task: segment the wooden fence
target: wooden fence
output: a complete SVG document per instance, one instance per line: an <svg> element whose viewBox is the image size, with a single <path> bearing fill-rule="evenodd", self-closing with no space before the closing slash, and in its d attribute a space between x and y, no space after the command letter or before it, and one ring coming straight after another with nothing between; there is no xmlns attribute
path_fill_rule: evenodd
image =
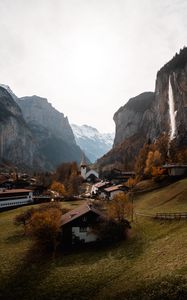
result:
<svg viewBox="0 0 187 300"><path fill-rule="evenodd" d="M178 220L183 219L187 219L187 212L180 212L176 213L156 213L154 218L158 219L173 220L173 219Z"/></svg>
<svg viewBox="0 0 187 300"><path fill-rule="evenodd" d="M187 212L170 213L163 213L149 214L144 212L140 212L136 211L135 214L135 216L139 216L151 218L155 219L172 220L176 220L187 219Z"/></svg>

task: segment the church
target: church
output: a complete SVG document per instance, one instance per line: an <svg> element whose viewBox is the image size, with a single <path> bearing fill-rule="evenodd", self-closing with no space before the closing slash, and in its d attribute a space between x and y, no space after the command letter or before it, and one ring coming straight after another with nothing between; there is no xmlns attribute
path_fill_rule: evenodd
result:
<svg viewBox="0 0 187 300"><path fill-rule="evenodd" d="M84 179L86 181L90 182L94 182L98 181L99 177L99 175L95 170L91 169L89 169L87 164L85 160L83 158L82 161L80 165L80 169L81 175Z"/></svg>

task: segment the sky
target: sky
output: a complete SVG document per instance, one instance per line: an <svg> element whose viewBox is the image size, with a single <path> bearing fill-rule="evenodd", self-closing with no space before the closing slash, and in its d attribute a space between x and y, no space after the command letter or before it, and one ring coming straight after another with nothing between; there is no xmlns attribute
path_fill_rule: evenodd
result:
<svg viewBox="0 0 187 300"><path fill-rule="evenodd" d="M113 114L131 98L145 91L154 91L156 75L157 71L181 49L187 44L187 0L74 0L0 0L0 83L7 84L18 97L33 95L44 97L57 109L67 115L70 122L80 125L85 124L95 127L102 132L114 132L115 126L113 119Z"/></svg>

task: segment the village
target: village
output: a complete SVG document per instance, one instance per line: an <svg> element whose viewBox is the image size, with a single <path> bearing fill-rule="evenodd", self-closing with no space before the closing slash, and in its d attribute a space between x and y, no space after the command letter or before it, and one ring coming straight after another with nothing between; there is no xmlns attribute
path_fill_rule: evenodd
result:
<svg viewBox="0 0 187 300"><path fill-rule="evenodd" d="M33 211L39 205L50 203L52 209L54 204L65 203L75 203L75 208L64 211L60 219L60 226L62 229L64 242L66 246L71 246L77 244L95 242L99 240L99 233L93 230L100 223L108 221L108 207L113 205L113 211L110 217L113 216L113 222L116 223L124 222L124 229L130 229L134 218L135 212L133 202L133 194L142 192L137 183L136 179L136 175L134 171L125 172L118 169L112 169L107 178L100 179L97 171L90 168L83 159L78 169L78 173L80 186L77 188L81 193L68 196L64 191L64 185L54 182L50 186L46 185L33 176L32 177L26 174L16 173L9 174L5 173L1 173L0 194L0 210L4 211L23 206L33 207ZM162 174L164 185L185 177L187 169L187 165L181 164L162 165L163 170ZM21 222L26 222L23 215ZM115 230L115 235L117 234Z"/></svg>

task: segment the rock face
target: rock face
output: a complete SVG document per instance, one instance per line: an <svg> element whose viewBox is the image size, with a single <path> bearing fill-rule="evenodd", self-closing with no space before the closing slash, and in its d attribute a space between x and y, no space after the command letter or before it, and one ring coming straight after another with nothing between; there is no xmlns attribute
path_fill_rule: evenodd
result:
<svg viewBox="0 0 187 300"><path fill-rule="evenodd" d="M71 124L72 129L77 143L84 152L90 161L93 163L100 157L102 156L109 151L112 147L114 138L114 134L106 133L100 133L97 129L90 126L86 125L79 126L74 124Z"/></svg>
<svg viewBox="0 0 187 300"><path fill-rule="evenodd" d="M29 97L24 97L20 99L12 92L8 86L2 85L0 87L0 102L1 106L0 119L1 124L0 131L0 148L1 160L5 160L9 161L15 165L21 167L34 170L52 170L59 164L63 162L72 161L80 162L82 154L81 149L76 144L75 139L67 118L61 113L54 109L50 103L46 99L35 96Z"/></svg>
<svg viewBox="0 0 187 300"><path fill-rule="evenodd" d="M32 96L30 97L23 97L18 100L18 103L21 108L24 118L36 139L38 144L39 149L44 157L46 164L47 169L53 169L59 164L63 162L71 161L75 161L80 162L82 154L81 149L77 145L71 128L67 117L64 117L64 114L57 111L47 100L47 99L36 96Z"/></svg>
<svg viewBox="0 0 187 300"><path fill-rule="evenodd" d="M30 168L28 167L37 168L42 168L43 166L42 160L39 154L38 148L33 136L22 115L21 110L5 87L6 86L0 86L0 104L1 108L0 113L0 161L5 160L9 161L15 165L24 168Z"/></svg>
<svg viewBox="0 0 187 300"><path fill-rule="evenodd" d="M185 48L162 68L157 74L155 93L155 102L153 106L154 112L156 115L156 129L159 134L164 131L171 135L171 117L169 103L169 82L171 86L171 91L173 95L174 116L175 122L175 137L179 145L187 145L187 48Z"/></svg>
<svg viewBox="0 0 187 300"><path fill-rule="evenodd" d="M31 128L34 127L44 128L48 130L51 134L61 139L70 144L76 144L74 136L67 117L64 117L64 114L59 112L54 108L52 106L47 100L47 99L36 96L33 96L29 97L23 97L19 99L18 103L22 111L24 118Z"/></svg>
<svg viewBox="0 0 187 300"><path fill-rule="evenodd" d="M126 104L117 111L114 116L114 120L116 125L116 132L114 142L115 146L121 143L125 140L137 134L141 135L148 138L152 135L154 130L155 116L154 112L152 108L155 98L155 94L152 92L146 92L141 94L136 97L130 99L127 104Z"/></svg>
<svg viewBox="0 0 187 300"><path fill-rule="evenodd" d="M157 73L155 92L145 92L131 99L115 113L114 118L116 126L116 131L113 149L106 155L97 162L101 168L111 165L123 165L126 169L133 168L135 160L135 157L145 142L152 141L152 142L163 133L168 133L170 140L175 139L179 147L187 146L187 48L184 48Z"/></svg>

